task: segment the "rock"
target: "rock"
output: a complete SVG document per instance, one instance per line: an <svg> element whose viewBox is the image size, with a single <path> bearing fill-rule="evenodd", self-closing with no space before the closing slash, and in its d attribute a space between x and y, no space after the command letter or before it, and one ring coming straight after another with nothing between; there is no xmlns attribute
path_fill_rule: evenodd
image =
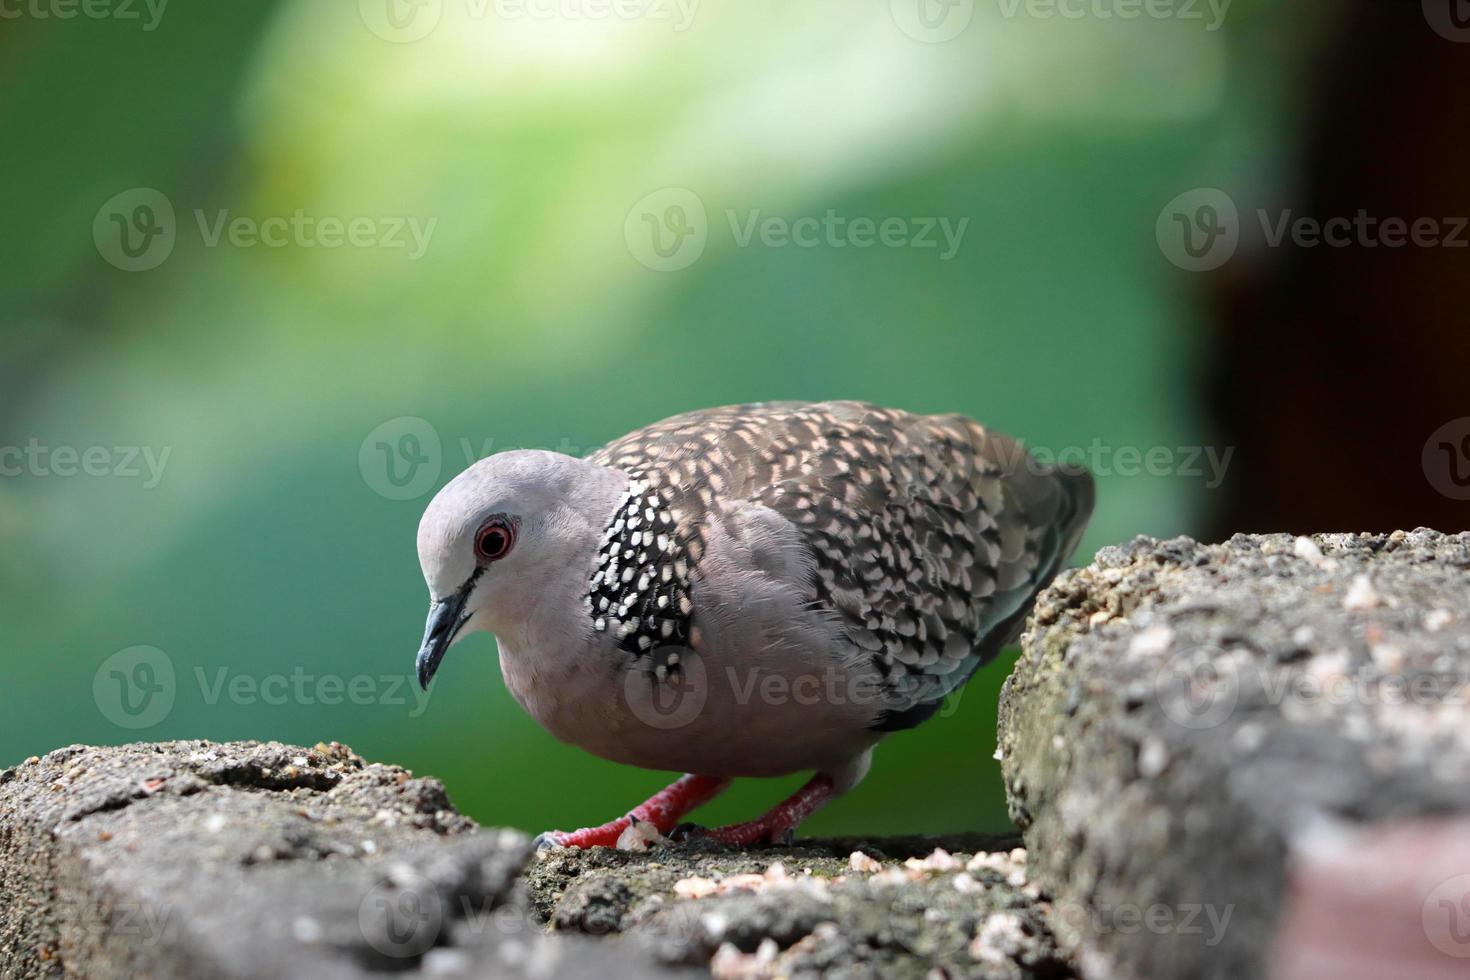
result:
<svg viewBox="0 0 1470 980"><path fill-rule="evenodd" d="M186 741L116 747L69 746L0 773L0 975L356 978L379 975L548 978L815 975L924 977L937 966L955 977L1070 978L1014 838L973 835L813 842L742 852L697 839L676 845L650 840L648 850L534 851L522 833L480 828L454 810L439 782L365 761L340 744L304 749L274 743ZM1015 919L1003 936L992 927L1001 912Z"/></svg>
<svg viewBox="0 0 1470 980"><path fill-rule="evenodd" d="M437 780L418 779L398 767L370 764L336 743L307 750L276 743L183 741L103 748L72 745L4 772L0 790L0 976L359 977L387 972L509 976L644 977L652 964L626 950L545 936L517 889L517 876L532 854L528 838L513 831L482 830L454 810Z"/></svg>
<svg viewBox="0 0 1470 980"><path fill-rule="evenodd" d="M634 854L606 849L542 851L524 877L531 901L558 932L617 933L665 964L706 967L722 977L900 977L1071 978L1074 967L1059 950L1046 915L1047 904L1025 878L1025 860L1014 839L969 835L952 838L810 840L742 851L695 839Z"/></svg>
<svg viewBox="0 0 1470 980"><path fill-rule="evenodd" d="M1470 850L1463 845L1470 811L1470 536L1420 530L1387 535L1237 536L1222 545L1145 539L1101 551L1090 566L1064 575L1041 597L1023 640L1024 654L1001 694L1000 745L1012 814L1024 833L1034 880L1056 900L1053 924L1088 976L1134 978L1267 976L1274 966L1296 976L1347 976L1322 966L1344 962L1343 950L1388 953L1377 974L1436 976L1464 966L1470 945ZM1423 841L1412 868L1404 867L1404 837ZM1437 837L1415 836L1420 826L1437 827ZM1371 921L1393 938L1364 929Z"/></svg>

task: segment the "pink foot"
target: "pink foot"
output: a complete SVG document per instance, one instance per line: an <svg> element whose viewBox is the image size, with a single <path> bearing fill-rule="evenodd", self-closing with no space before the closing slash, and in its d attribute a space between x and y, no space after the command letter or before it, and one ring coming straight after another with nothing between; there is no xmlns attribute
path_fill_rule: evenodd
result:
<svg viewBox="0 0 1470 980"><path fill-rule="evenodd" d="M753 844L785 841L805 819L835 796L833 779L825 774L818 774L806 783L802 788L761 817L753 821L716 828L693 830L693 834L736 846L748 846Z"/></svg>
<svg viewBox="0 0 1470 980"><path fill-rule="evenodd" d="M586 828L570 832L552 831L541 834L536 840L538 847L549 846L584 848L599 846L614 847L623 832L634 820L651 822L660 834L668 834L686 814L713 798L729 786L730 779L689 774L682 777L634 809L629 814L598 827Z"/></svg>

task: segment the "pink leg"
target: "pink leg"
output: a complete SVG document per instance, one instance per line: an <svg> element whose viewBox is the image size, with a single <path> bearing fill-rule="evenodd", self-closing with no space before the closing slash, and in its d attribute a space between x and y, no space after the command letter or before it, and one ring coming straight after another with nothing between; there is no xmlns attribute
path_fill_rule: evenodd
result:
<svg viewBox="0 0 1470 980"><path fill-rule="evenodd" d="M727 844L743 846L761 842L776 841L799 826L804 820L836 795L833 779L825 774L817 774L796 792L760 818L749 822L704 830L695 833Z"/></svg>
<svg viewBox="0 0 1470 980"><path fill-rule="evenodd" d="M623 832L634 820L651 822L661 835L669 833L686 814L718 795L729 786L730 779L690 774L681 777L624 816L599 827L586 828L571 832L551 831L540 836L538 840L565 847L588 848L596 846L613 847Z"/></svg>

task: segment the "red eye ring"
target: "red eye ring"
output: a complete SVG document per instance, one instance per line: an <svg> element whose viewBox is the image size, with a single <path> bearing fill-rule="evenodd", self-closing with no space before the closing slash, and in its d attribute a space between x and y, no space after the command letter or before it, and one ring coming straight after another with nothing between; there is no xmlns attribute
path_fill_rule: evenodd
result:
<svg viewBox="0 0 1470 980"><path fill-rule="evenodd" d="M516 535L514 525L503 517L491 517L477 532L475 540L475 550L477 558L484 562L492 562L503 558L510 553L515 543Z"/></svg>

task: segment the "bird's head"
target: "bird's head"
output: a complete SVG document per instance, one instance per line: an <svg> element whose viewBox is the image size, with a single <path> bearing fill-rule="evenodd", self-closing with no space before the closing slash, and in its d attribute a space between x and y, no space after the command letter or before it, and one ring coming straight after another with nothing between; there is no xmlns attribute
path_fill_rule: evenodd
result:
<svg viewBox="0 0 1470 980"><path fill-rule="evenodd" d="M585 571L622 482L620 473L562 454L534 449L499 453L476 462L448 483L432 500L419 525L416 547L431 601L424 637L415 662L419 683L427 688L449 647L461 637L481 629L504 635L521 629L532 612L546 598L573 600L571 593L585 581Z"/></svg>

